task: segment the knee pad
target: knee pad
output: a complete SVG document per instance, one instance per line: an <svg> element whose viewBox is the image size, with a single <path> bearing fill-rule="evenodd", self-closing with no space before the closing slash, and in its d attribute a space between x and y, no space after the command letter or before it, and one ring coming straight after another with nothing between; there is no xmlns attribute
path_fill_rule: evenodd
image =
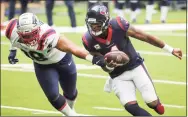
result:
<svg viewBox="0 0 188 117"><path fill-rule="evenodd" d="M57 97L53 98L48 98L49 102L53 105L52 106L58 110L62 110L61 109L66 103L65 97L63 97L60 93Z"/></svg>

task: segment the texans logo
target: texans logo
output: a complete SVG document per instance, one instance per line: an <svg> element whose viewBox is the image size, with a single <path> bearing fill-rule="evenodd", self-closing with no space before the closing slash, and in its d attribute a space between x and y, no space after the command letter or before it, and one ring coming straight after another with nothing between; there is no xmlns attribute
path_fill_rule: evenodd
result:
<svg viewBox="0 0 188 117"><path fill-rule="evenodd" d="M100 11L100 14L105 15L106 13L104 11Z"/></svg>
<svg viewBox="0 0 188 117"><path fill-rule="evenodd" d="M101 7L100 10L100 14L105 15L107 14L106 9L105 7Z"/></svg>

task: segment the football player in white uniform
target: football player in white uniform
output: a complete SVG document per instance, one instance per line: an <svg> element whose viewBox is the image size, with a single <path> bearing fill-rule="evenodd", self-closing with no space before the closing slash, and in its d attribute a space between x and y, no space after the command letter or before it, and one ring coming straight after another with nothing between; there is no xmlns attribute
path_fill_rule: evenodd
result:
<svg viewBox="0 0 188 117"><path fill-rule="evenodd" d="M34 67L36 76L39 83L41 87L52 106L61 112L65 115L70 116L74 116L78 114L72 109L77 95L76 83L77 77L77 73L76 68L74 62L72 58L72 54L80 58L88 60L91 62L94 60L91 55L89 55L87 51L77 46L69 40L64 36L59 36L55 30L46 24L45 24L38 19L37 16L32 13L24 13L17 19L12 19L9 23L6 29L6 37L10 40L11 44L10 55L9 53L8 59L10 64L14 64L19 61L16 58L16 49L18 48L22 50L27 56L33 60ZM63 95L59 94L58 82L60 82L61 87L63 91Z"/></svg>

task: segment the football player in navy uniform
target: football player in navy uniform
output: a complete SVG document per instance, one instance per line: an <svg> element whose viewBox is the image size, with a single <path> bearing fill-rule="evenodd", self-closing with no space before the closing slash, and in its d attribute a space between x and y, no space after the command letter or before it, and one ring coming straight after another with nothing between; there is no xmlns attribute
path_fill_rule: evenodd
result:
<svg viewBox="0 0 188 117"><path fill-rule="evenodd" d="M163 105L162 105L158 96L157 95L151 79L144 64L143 60L139 54L136 51L131 42L129 38L130 37L146 42L152 45L163 49L172 54L180 59L182 58L182 53L181 49L177 48L173 48L157 38L140 30L135 28L127 21L119 16L115 18L110 19L108 11L106 7L100 4L96 4L89 9L88 10L85 21L87 26L88 30L82 37L84 47L90 52L93 56L98 58L98 61L94 61L92 63L102 67L103 70L109 73L110 77L107 81L105 88L106 91L113 91L120 101L122 105L128 112L134 116L151 116L151 114L144 109L139 106L136 97L136 88L139 90L145 102L149 107L153 109L159 114L163 114L165 110ZM106 63L104 56L107 53L116 50L122 51L128 55L130 60L128 63L122 66L117 65L116 61L111 61L110 63Z"/></svg>
<svg viewBox="0 0 188 117"><path fill-rule="evenodd" d="M95 61L93 57L84 49L77 46L64 36L62 34L61 36L52 28L47 24L44 23L37 18L37 16L32 13L24 13L17 19L12 19L7 26L5 34L11 43L10 53L8 59L10 64L14 64L18 62L18 60L16 57L17 48L24 52L25 55L33 60L34 68L37 79L42 89L52 106L61 112L65 115L70 116L75 116L77 115L73 108L78 92L76 87L77 75L75 64L72 58L72 54L80 58L85 59L91 62L92 60ZM58 81L63 91L63 96L59 92Z"/></svg>

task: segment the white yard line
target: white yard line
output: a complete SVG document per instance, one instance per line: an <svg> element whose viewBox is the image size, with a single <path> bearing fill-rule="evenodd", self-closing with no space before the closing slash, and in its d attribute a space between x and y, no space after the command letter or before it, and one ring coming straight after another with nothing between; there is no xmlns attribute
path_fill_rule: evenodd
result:
<svg viewBox="0 0 188 117"><path fill-rule="evenodd" d="M29 111L33 113L34 114L63 114L57 111L41 110L42 109L34 109L22 107L6 106L1 105L1 108L10 109L24 111ZM96 116L94 115L80 114L78 115L85 116Z"/></svg>
<svg viewBox="0 0 188 117"><path fill-rule="evenodd" d="M163 56L172 56L174 55L164 52L157 52L147 51L141 50L137 50L137 52L139 52L141 54L146 55L150 55ZM10 43L8 42L1 42L2 45L10 45ZM183 54L183 57L187 57L187 55L185 54Z"/></svg>
<svg viewBox="0 0 188 117"><path fill-rule="evenodd" d="M138 50L137 52L141 53L139 54L150 55L163 56L174 56L172 54L164 52L156 52L148 51ZM187 57L187 55L185 54L183 54L183 57Z"/></svg>
<svg viewBox="0 0 188 117"><path fill-rule="evenodd" d="M33 68L32 64L17 64L13 65L7 64L1 64L1 70L15 71L24 72L34 72L34 68ZM186 85L186 82L171 81L169 80L151 80L155 83L169 84L178 85ZM86 74L82 73L78 73L77 75L79 76L91 78L100 78L105 79L109 78L109 76L101 75ZM86 68L95 69L99 69L99 67L94 67L90 68L91 66L84 65L78 64L76 64L78 70L79 69L88 69ZM86 66L88 67L85 67Z"/></svg>
<svg viewBox="0 0 188 117"><path fill-rule="evenodd" d="M99 110L103 110L116 111L125 111L125 109L121 108L116 108L102 107L92 107L95 109ZM172 105L166 104L162 104L165 106L163 107L174 108L182 109L186 108L186 106Z"/></svg>
<svg viewBox="0 0 188 117"><path fill-rule="evenodd" d="M147 32L147 33L158 36L167 36L180 37L185 37L184 39L186 40L186 32L184 33L170 32Z"/></svg>
<svg viewBox="0 0 188 117"><path fill-rule="evenodd" d="M9 106L5 106L1 105L1 109L4 109L2 108L6 109L10 109L24 111L29 111L33 113L31 114L63 114L57 111L52 111L46 110L36 109L21 107ZM125 110L121 108L117 108L103 107L93 107L94 109L101 110L117 111L125 111ZM163 104L165 107L171 108L175 108L182 109L186 108L186 106L173 105ZM81 114L78 115L85 116L97 116L95 115Z"/></svg>
<svg viewBox="0 0 188 117"><path fill-rule="evenodd" d="M103 110L117 111L123 111L125 110L120 108L116 108L102 107L93 107L94 109ZM162 104L166 107L171 108L177 108L181 109L182 108L186 108L186 106L182 106L174 105Z"/></svg>
<svg viewBox="0 0 188 117"><path fill-rule="evenodd" d="M0 41L1 45L10 45L10 42L6 42L2 41L4 42L1 41L1 43Z"/></svg>

